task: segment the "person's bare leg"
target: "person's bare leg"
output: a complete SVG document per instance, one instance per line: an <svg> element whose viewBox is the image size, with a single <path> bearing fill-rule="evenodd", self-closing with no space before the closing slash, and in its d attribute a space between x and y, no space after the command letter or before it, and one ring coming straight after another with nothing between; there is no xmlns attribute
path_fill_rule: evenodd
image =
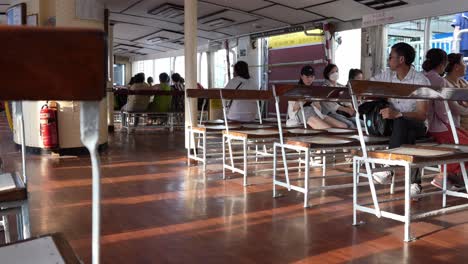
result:
<svg viewBox="0 0 468 264"><path fill-rule="evenodd" d="M313 129L324 129L331 128L331 126L326 122L325 122L321 119L317 117L309 117L307 124Z"/></svg>
<svg viewBox="0 0 468 264"><path fill-rule="evenodd" d="M327 123L330 127L339 128L347 128L347 125L345 123L338 120L332 117L328 116L326 116L323 121Z"/></svg>

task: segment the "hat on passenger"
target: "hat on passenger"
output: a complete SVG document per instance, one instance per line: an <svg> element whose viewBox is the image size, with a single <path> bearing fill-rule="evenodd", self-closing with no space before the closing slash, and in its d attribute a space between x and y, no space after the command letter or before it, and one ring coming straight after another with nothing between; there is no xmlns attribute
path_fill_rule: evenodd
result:
<svg viewBox="0 0 468 264"><path fill-rule="evenodd" d="M304 66L301 70L301 75L310 76L315 76L315 71L313 67L309 65Z"/></svg>

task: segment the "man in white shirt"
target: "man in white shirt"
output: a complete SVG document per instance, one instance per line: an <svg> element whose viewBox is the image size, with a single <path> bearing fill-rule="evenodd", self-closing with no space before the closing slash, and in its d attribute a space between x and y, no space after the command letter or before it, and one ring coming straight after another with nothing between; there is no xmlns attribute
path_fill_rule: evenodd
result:
<svg viewBox="0 0 468 264"><path fill-rule="evenodd" d="M426 133L426 129L425 122L428 109L428 102L423 100L403 99L389 99L390 107L380 110L383 118L393 120L393 127L392 134L390 138L389 148L397 148L404 144L415 144L416 139L423 137ZM403 42L393 45L388 59L388 63L390 70L384 72L370 79L375 81L424 85L430 86L430 81L425 77L423 73L418 72L412 67L415 57L415 49L408 44ZM421 176L418 168L411 171L411 194L418 194L422 192L421 183ZM376 182L384 184L389 182L393 172L378 172L373 175Z"/></svg>

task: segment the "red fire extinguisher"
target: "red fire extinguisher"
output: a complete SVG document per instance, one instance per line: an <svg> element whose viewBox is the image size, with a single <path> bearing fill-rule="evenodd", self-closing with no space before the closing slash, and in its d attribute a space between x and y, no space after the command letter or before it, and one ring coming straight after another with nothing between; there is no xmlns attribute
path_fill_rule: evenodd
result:
<svg viewBox="0 0 468 264"><path fill-rule="evenodd" d="M46 104L41 107L40 116L40 133L42 141L44 148L49 149L53 149L58 147L58 137L57 114L57 110L48 106L48 104Z"/></svg>

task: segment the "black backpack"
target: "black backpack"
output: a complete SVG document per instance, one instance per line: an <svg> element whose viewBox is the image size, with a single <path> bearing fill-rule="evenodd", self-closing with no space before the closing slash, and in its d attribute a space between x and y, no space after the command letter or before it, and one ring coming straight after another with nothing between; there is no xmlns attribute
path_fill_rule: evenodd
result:
<svg viewBox="0 0 468 264"><path fill-rule="evenodd" d="M385 100L382 99L377 101L367 102L359 106L358 110L361 116L366 115L366 125L369 135L378 136L390 136L392 133L393 120L389 119L384 119L380 113L380 110L389 107L389 103Z"/></svg>

